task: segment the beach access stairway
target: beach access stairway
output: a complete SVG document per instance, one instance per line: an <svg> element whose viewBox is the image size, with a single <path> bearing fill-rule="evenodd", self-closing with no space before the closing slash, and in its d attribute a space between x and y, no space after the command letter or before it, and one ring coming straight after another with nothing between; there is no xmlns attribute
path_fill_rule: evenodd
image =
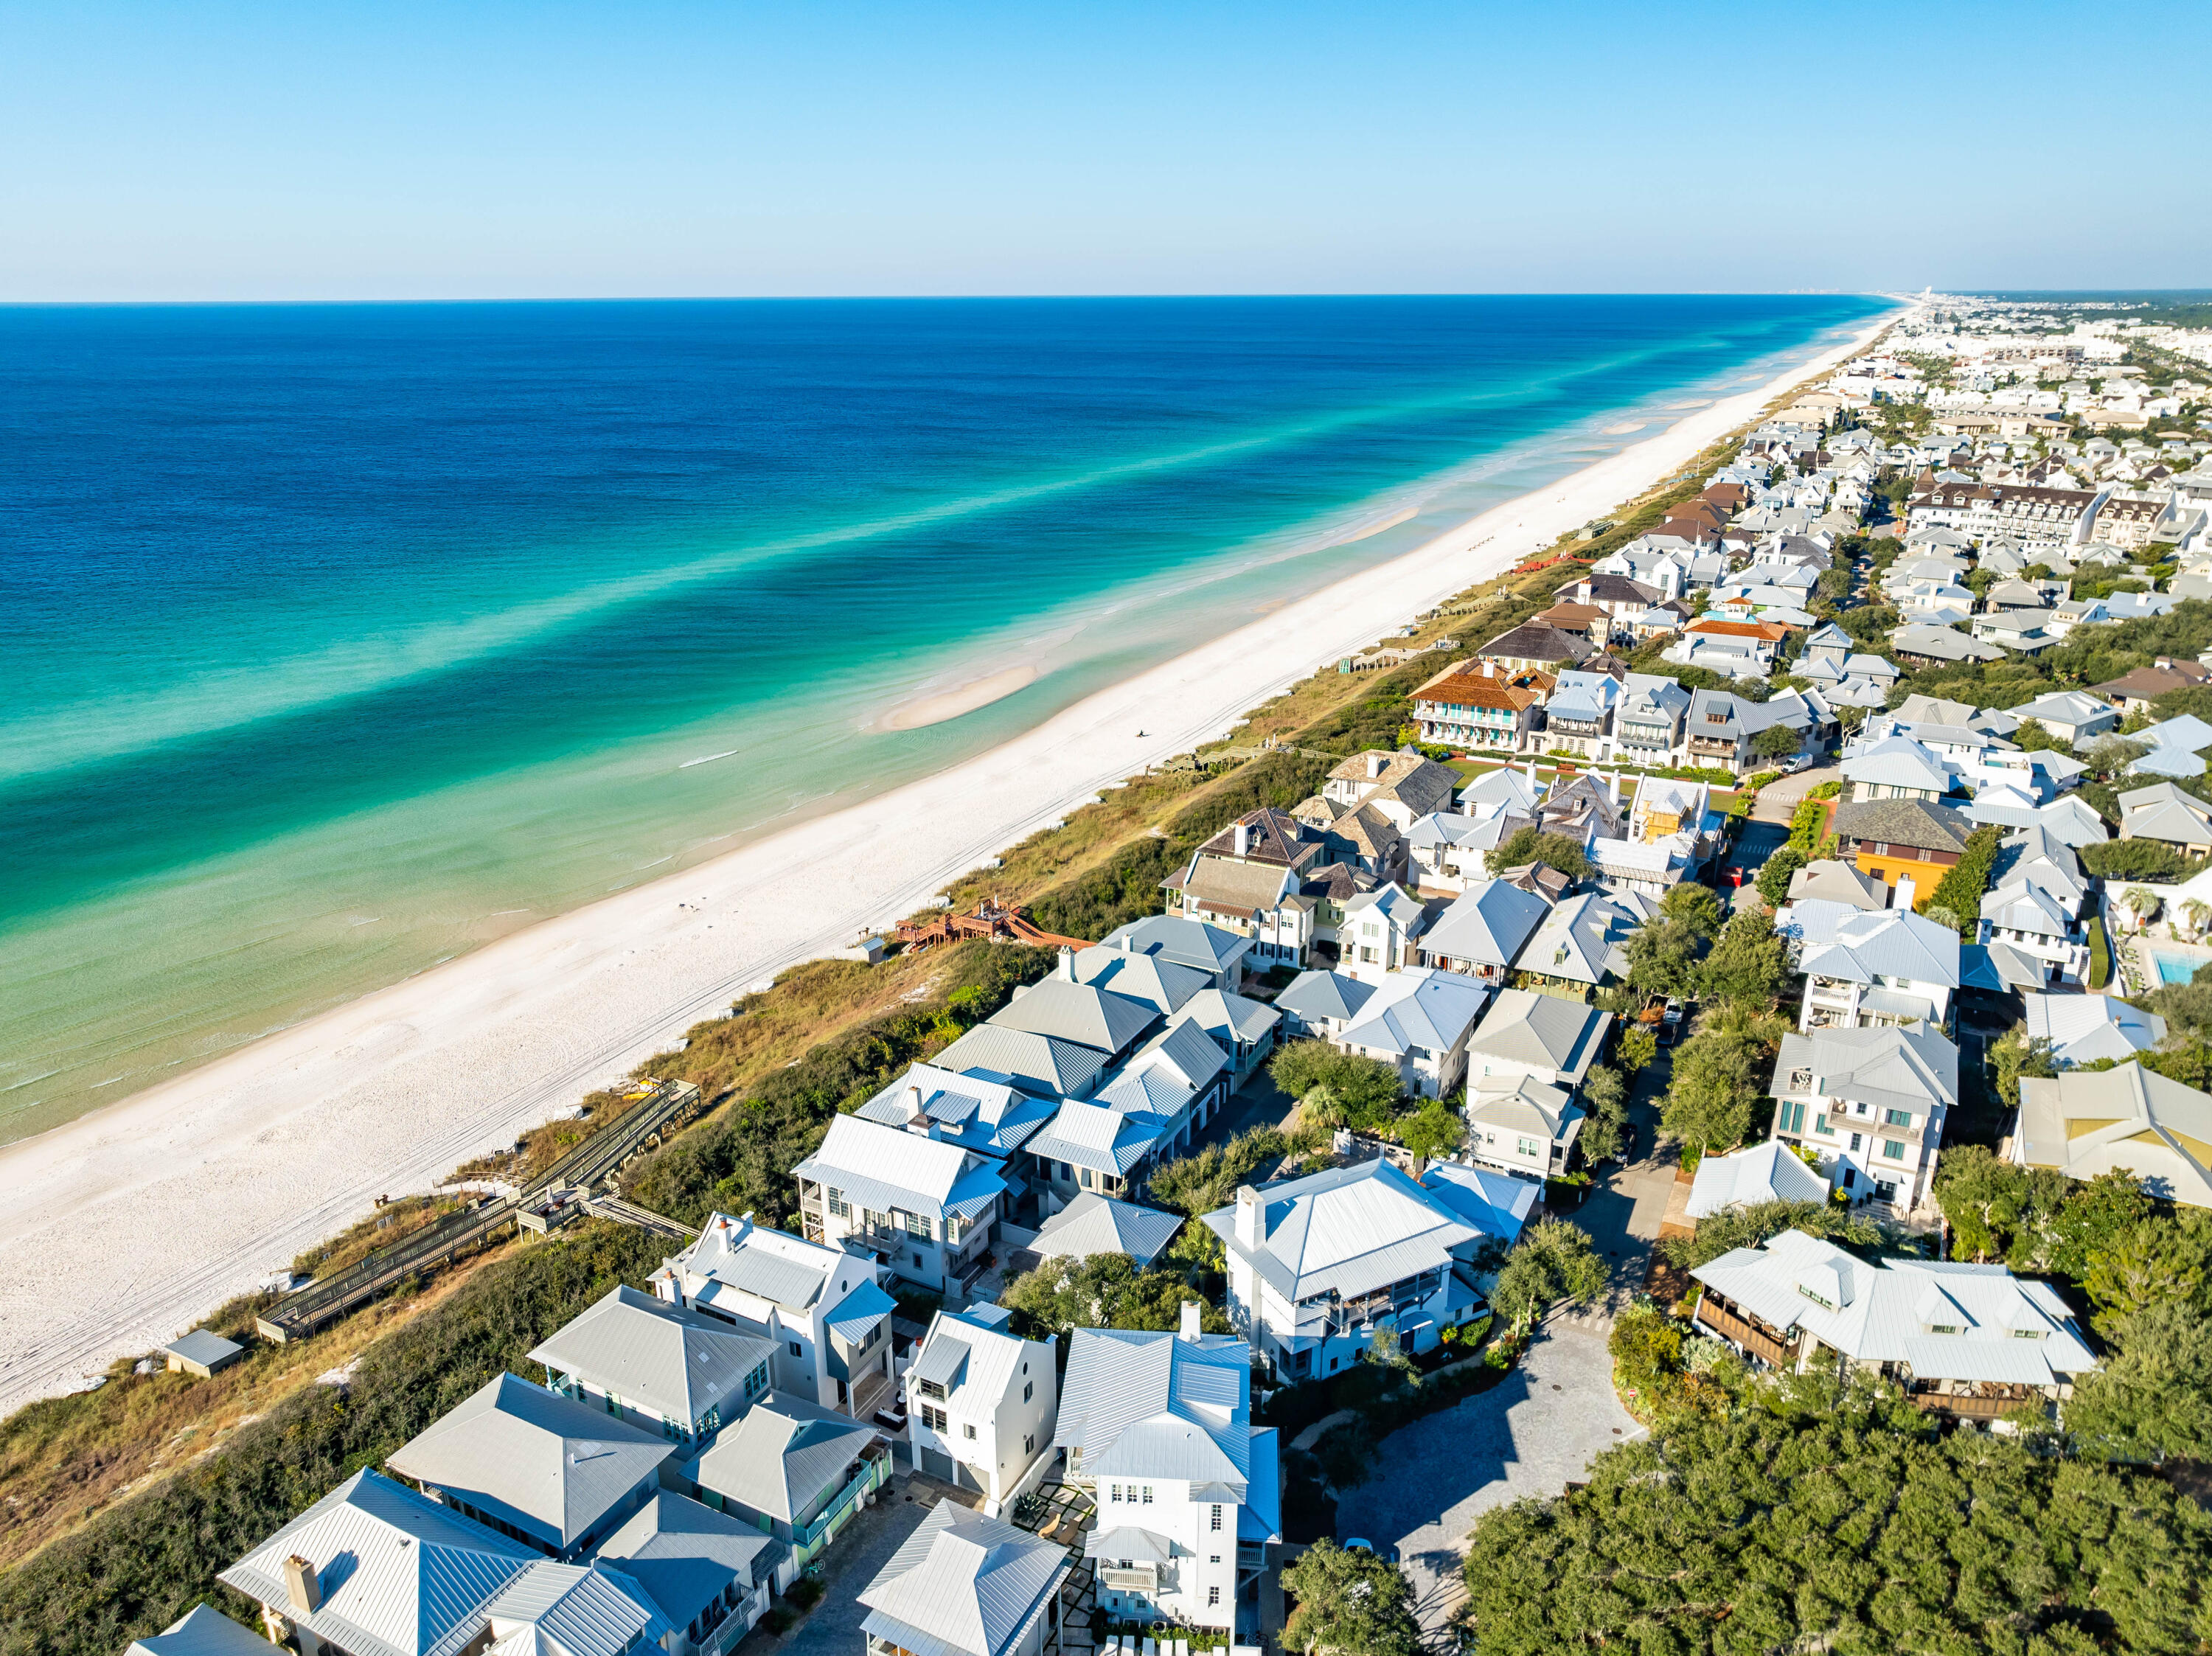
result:
<svg viewBox="0 0 2212 1656"><path fill-rule="evenodd" d="M510 1197L491 1198L452 1214L328 1277L315 1281L285 1296L256 1319L261 1337L279 1343L308 1335L416 1275L473 1252L532 1211L552 1191L575 1190L588 1192L699 1110L702 1091L693 1082L660 1082L610 1125L579 1143ZM669 1234L690 1232L672 1222L611 1198L622 1211L605 1216ZM586 1196L586 1210L595 1212L611 1198Z"/></svg>

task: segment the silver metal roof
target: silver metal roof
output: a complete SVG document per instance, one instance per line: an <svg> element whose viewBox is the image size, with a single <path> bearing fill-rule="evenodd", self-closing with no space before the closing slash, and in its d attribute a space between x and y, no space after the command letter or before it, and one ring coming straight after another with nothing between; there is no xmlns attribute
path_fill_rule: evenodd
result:
<svg viewBox="0 0 2212 1656"><path fill-rule="evenodd" d="M599 1563L575 1566L543 1559L510 1583L485 1609L495 1638L491 1649L500 1656L627 1656L641 1646L653 1646L673 1630L643 1586L621 1571Z"/></svg>
<svg viewBox="0 0 2212 1656"><path fill-rule="evenodd" d="M864 1630L923 1656L998 1656L1018 1647L1024 1632L1047 1612L1052 1595L1073 1568L1065 1548L994 1519L941 1501L855 1598L871 1612L863 1621Z"/></svg>
<svg viewBox="0 0 2212 1656"><path fill-rule="evenodd" d="M366 1468L355 1474L220 1574L219 1579L355 1656L453 1656L477 1637L483 1626L482 1607L541 1555ZM323 1602L312 1612L292 1608L285 1580L285 1562L296 1554L318 1571Z"/></svg>
<svg viewBox="0 0 2212 1656"><path fill-rule="evenodd" d="M210 1605L202 1603L160 1634L137 1640L129 1647L125 1656L270 1656L270 1646L266 1638L239 1624Z"/></svg>
<svg viewBox="0 0 2212 1656"><path fill-rule="evenodd" d="M204 1328L194 1330L163 1348L164 1351L210 1367L244 1350L240 1344Z"/></svg>
<svg viewBox="0 0 2212 1656"><path fill-rule="evenodd" d="M1079 1095L1087 1091L1107 1065L1107 1054L1081 1043L986 1022L975 1027L936 1056L935 1068L1008 1083L1034 1095L1052 1098Z"/></svg>
<svg viewBox="0 0 2212 1656"><path fill-rule="evenodd" d="M573 1374L627 1401L643 1404L664 1416L695 1429L710 1411L720 1410L726 1419L734 1418L745 1404L744 1380L775 1355L772 1341L738 1332L720 1319L669 1305L632 1288L619 1285L531 1353L531 1360L563 1374Z"/></svg>
<svg viewBox="0 0 2212 1656"><path fill-rule="evenodd" d="M685 1627L735 1580L750 1586L765 1579L785 1545L754 1527L672 1491L660 1490L598 1550L597 1557L635 1580L672 1626Z"/></svg>
<svg viewBox="0 0 2212 1656"><path fill-rule="evenodd" d="M1142 1035L1162 1016L1153 1004L1090 985L1054 976L1027 986L986 1022L991 1026L1075 1043L1109 1056L1118 1055Z"/></svg>
<svg viewBox="0 0 2212 1656"><path fill-rule="evenodd" d="M812 1504L842 1484L844 1472L881 1434L874 1428L787 1392L771 1392L757 1404L735 1428L726 1428L714 1444L684 1470L702 1488L787 1523L804 1522Z"/></svg>
<svg viewBox="0 0 2212 1656"><path fill-rule="evenodd" d="M1350 1299L1428 1271L1449 1269L1455 1255L1467 1253L1480 1242L1485 1234L1388 1159L1379 1159L1273 1183L1256 1192L1261 1204L1259 1246L1248 1251L1237 1238L1234 1204L1203 1216L1231 1252L1249 1261L1266 1280L1292 1303L1331 1293Z"/></svg>
<svg viewBox="0 0 2212 1656"><path fill-rule="evenodd" d="M794 1175L841 1189L853 1199L878 1212L897 1209L920 1215L969 1216L988 1211L1006 1188L1005 1180L985 1162L957 1145L851 1115L840 1115L832 1121L828 1136L814 1155L793 1169Z"/></svg>
<svg viewBox="0 0 2212 1656"><path fill-rule="evenodd" d="M1578 1085L1595 1059L1613 1016L1579 1003L1521 990L1502 990L1468 1040L1471 1064L1480 1055L1544 1069L1557 1075L1570 1087Z"/></svg>
<svg viewBox="0 0 2212 1656"><path fill-rule="evenodd" d="M392 1454L386 1463L393 1471L462 1500L563 1550L581 1538L670 1457L672 1444L601 1410L502 1373Z"/></svg>
<svg viewBox="0 0 2212 1656"><path fill-rule="evenodd" d="M1073 1331L1054 1438L1054 1447L1081 1448L1085 1476L1115 1474L1244 1484L1250 1463L1253 1429L1249 1425L1250 1349L1239 1337L1204 1335L1191 1340L1167 1332L1079 1329Z"/></svg>
<svg viewBox="0 0 2212 1656"><path fill-rule="evenodd" d="M1098 1253L1118 1253L1128 1255L1140 1269L1146 1267L1167 1247L1184 1222L1183 1216L1122 1201L1093 1192L1086 1192L1043 1223L1030 1249L1042 1258L1068 1257L1082 1259Z"/></svg>
<svg viewBox="0 0 2212 1656"><path fill-rule="evenodd" d="M1275 998L1275 1007L1310 1018L1340 1021L1352 1018L1376 992L1374 986L1345 974L1313 969L1302 974Z"/></svg>

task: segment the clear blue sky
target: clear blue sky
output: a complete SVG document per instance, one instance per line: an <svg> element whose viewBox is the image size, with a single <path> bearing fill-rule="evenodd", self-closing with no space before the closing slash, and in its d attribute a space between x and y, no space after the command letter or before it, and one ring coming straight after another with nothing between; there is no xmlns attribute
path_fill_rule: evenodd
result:
<svg viewBox="0 0 2212 1656"><path fill-rule="evenodd" d="M2212 149L2197 71L2212 56L2208 4L769 4L750 0L664 3L136 4L71 0L0 13L0 300L651 294L1612 290L2212 285Z"/></svg>

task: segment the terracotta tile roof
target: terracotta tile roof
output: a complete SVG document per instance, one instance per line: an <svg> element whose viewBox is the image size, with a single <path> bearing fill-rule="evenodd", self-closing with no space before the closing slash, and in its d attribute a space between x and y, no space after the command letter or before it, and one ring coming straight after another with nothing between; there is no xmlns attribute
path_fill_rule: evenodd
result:
<svg viewBox="0 0 2212 1656"><path fill-rule="evenodd" d="M1518 712L1534 704L1540 699L1535 691L1520 688L1508 681L1466 670L1464 664L1445 670L1413 692L1414 703L1431 702Z"/></svg>
<svg viewBox="0 0 2212 1656"><path fill-rule="evenodd" d="M1778 642L1786 636L1789 629L1781 623L1701 620L1692 623L1686 630L1690 633L1762 639L1769 642Z"/></svg>

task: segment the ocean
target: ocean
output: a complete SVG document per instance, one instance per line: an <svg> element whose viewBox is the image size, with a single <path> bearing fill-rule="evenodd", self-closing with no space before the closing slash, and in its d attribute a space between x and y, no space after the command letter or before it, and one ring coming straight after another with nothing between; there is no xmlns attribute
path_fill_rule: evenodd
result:
<svg viewBox="0 0 2212 1656"><path fill-rule="evenodd" d="M529 924L977 753L1083 696L1635 440L1693 404L1771 378L1884 308L1869 298L1706 296L689 302L0 308L0 1142L40 1131L297 1020ZM877 727L898 704L1027 661L1036 682L967 716L916 730Z"/></svg>

